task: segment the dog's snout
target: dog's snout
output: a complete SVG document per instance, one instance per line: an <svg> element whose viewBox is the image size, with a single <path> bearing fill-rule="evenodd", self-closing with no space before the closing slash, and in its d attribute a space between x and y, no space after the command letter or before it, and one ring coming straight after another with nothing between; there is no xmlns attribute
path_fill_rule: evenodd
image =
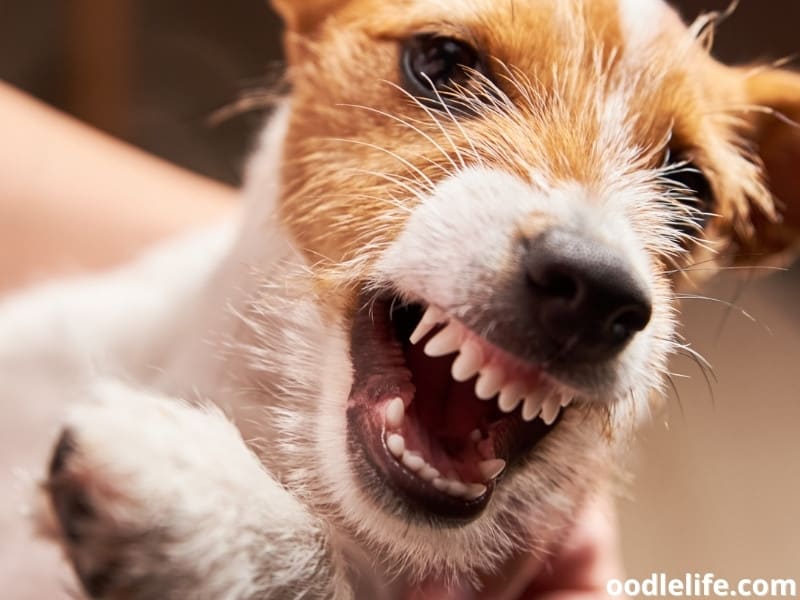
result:
<svg viewBox="0 0 800 600"><path fill-rule="evenodd" d="M534 310L532 321L539 330L532 333L545 338L546 344L559 361L594 362L610 359L623 349L635 334L645 329L650 320L652 311L651 300L626 257L606 244L576 231L554 229L525 242L524 267L527 284L528 306L523 310Z"/></svg>

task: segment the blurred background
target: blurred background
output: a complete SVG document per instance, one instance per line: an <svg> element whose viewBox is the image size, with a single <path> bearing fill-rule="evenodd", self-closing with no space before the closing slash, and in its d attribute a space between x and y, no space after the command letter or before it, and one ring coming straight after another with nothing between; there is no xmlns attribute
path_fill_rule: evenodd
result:
<svg viewBox="0 0 800 600"><path fill-rule="evenodd" d="M704 293L713 300L686 301L683 310L687 337L715 368L709 383L694 363L677 360L672 370L692 377L678 380L666 411L640 437L632 482L620 507L628 574L642 578L659 571L681 578L686 572L710 572L729 578L794 577L800 580L800 435L800 346L800 268L762 278L745 273L723 278ZM41 0L0 0L0 77L99 128L187 168L230 184L240 184L244 158L265 115L254 110L212 125L212 115L246 93L268 86L280 69L280 24L263 0ZM738 11L720 28L715 51L720 58L735 62L791 56L800 51L800 2L796 0L742 0ZM689 20L702 9L724 9L729 1L678 1Z"/></svg>

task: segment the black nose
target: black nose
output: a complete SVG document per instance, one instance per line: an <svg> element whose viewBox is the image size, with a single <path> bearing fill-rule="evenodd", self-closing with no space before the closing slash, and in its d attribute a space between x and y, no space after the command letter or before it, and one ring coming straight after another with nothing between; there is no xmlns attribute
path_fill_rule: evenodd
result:
<svg viewBox="0 0 800 600"><path fill-rule="evenodd" d="M530 305L534 309L533 321L540 330L536 334L543 336L554 360L574 362L595 362L609 359L621 351L637 332L643 331L651 319L652 307L649 296L633 271L631 264L620 252L597 240L590 238L576 231L555 229L526 242L524 261Z"/></svg>

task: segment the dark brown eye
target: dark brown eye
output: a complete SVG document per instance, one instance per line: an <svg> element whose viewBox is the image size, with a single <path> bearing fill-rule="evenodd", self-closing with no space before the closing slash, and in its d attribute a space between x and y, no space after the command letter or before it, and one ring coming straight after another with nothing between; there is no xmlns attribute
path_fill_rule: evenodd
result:
<svg viewBox="0 0 800 600"><path fill-rule="evenodd" d="M415 96L427 100L431 105L441 107L442 101L452 108L464 107L456 100L458 86L465 87L474 79L475 72L486 73L484 62L478 51L470 45L454 38L427 34L422 34L412 37L404 43L402 55L402 71L406 89Z"/></svg>
<svg viewBox="0 0 800 600"><path fill-rule="evenodd" d="M703 171L690 159L682 158L680 154L669 160L669 169L665 177L671 188L671 192L688 210L676 220L676 227L690 236L698 236L706 226L712 215L715 203L712 185Z"/></svg>

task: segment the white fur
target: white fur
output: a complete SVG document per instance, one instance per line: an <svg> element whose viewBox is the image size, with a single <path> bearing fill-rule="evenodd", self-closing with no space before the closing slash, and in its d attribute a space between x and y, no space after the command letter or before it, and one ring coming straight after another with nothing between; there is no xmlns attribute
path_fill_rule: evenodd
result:
<svg viewBox="0 0 800 600"><path fill-rule="evenodd" d="M50 391L68 400L94 400L73 412L67 423L78 443L76 466L117 492L91 496L101 507L99 537L160 530L156 523L167 524L163 534L144 535L140 557L131 547L118 543L123 558L148 576L139 581L140 590L161 589L163 598L178 597L191 585L202 598L284 598L287 589L343 597L351 594L339 565L345 561L360 566L359 591L375 598L382 584L370 581L369 573L405 581L436 574L454 581L489 571L524 547L542 557L551 543L562 536L586 496L599 484L616 453L601 437L602 413L570 412L555 434L543 443L530 466L505 480L484 515L469 525L448 529L409 523L399 516L384 514L363 494L346 461L344 410L350 384L348 341L339 324L323 321L306 265L273 218L278 160L289 109L284 108L274 121L251 174L249 214L235 243L226 229L172 245L111 276L54 286L8 301L0 312L0 364L10 378L24 355L47 373L65 359L68 364ZM428 274L450 269L434 288L418 289L446 303L463 293L453 273L474 284L480 272L495 269L507 253L508 226L519 213L543 206L575 216L586 210L575 194L559 192L547 197L535 194L509 176L466 170L415 211L406 231L375 272L412 289L418 284L404 275L422 260ZM233 418L266 469L260 468L231 427L214 411L192 409L183 403L212 400ZM92 569L98 558L91 543L68 549L77 566ZM481 210L483 192L497 193L509 200ZM153 553L166 558L156 565L146 557ZM481 253L468 254L464 239ZM289 568L298 561L311 570Z"/></svg>
<svg viewBox="0 0 800 600"><path fill-rule="evenodd" d="M605 194L592 193L577 183L546 189L537 189L504 172L482 168L469 168L444 181L412 214L404 231L383 256L377 268L380 279L393 281L401 293L444 308L459 317L492 299L500 278L513 260L516 228L529 217L538 217L557 225L578 229L597 241L619 250L629 261L654 298L655 314L649 327L630 344L609 379L596 382L590 395L584 394L583 399L611 405L628 403L634 397L638 405L628 408L634 412L646 412L650 392L659 379L645 373L663 373L665 357L669 354L674 322L667 290L657 284L645 247L646 241L654 232L637 231L633 225L636 207L649 202L656 192L652 183L648 186L638 185L637 178L628 178L627 184L616 181L614 171L609 171L609 180L596 187L608 190Z"/></svg>
<svg viewBox="0 0 800 600"><path fill-rule="evenodd" d="M664 0L618 0L622 28L625 39L630 49L635 52L647 47L664 29L665 20L674 18L674 12Z"/></svg>
<svg viewBox="0 0 800 600"><path fill-rule="evenodd" d="M531 170L536 187L495 169L461 168L409 210L403 231L370 268L369 279L455 311L488 300L495 276L508 260L513 232L520 219L534 212L582 227L623 251L655 297L654 323L624 353L615 369L597 384L523 463L502 481L484 514L471 523L449 528L408 521L402 511L388 515L362 488L348 460L345 413L352 377L347 324L324 318L309 267L277 217L281 159L292 106L282 106L265 133L249 173L246 214L235 234L231 224L162 248L134 265L103 277L50 286L0 304L0 393L25 389L24 378L49 377L44 392L72 402L83 401L65 422L77 442L75 453L61 477L71 486L79 478L98 512L85 526L92 537L84 543L64 543L78 569L98 569L111 551L127 578L139 583L135 598L210 598L389 597L429 575L464 585L493 570L522 550L543 559L568 530L579 509L619 461L619 441L604 435L609 418L622 438L648 406L648 393L659 386L674 334L668 287L654 269L654 256L668 252L672 241L664 231L669 218L646 199L655 193L654 174L634 169L639 152L628 141L628 97L622 84L609 97L585 98L587 119L600 118L605 177L592 191L572 181L553 181L544 168ZM660 19L662 2L625 0L621 5L628 33L645 43L640 27ZM527 126L510 101L499 113L501 126ZM141 545L122 543L135 533ZM490 150L513 153L514 147Z"/></svg>
<svg viewBox="0 0 800 600"><path fill-rule="evenodd" d="M205 599L332 597L338 576L329 555L327 525L314 516L278 483L248 449L236 428L214 407L195 408L151 391L140 391L118 381L103 379L92 382L88 397L72 411L65 425L75 438L78 450L69 465L70 475L81 479L90 503L97 512L92 523L83 523L86 543L69 547L70 557L81 573L103 568L109 558L108 545L113 546L112 558L132 561L143 574L135 583L136 598Z"/></svg>
<svg viewBox="0 0 800 600"><path fill-rule="evenodd" d="M100 568L111 556L123 562L142 597L185 598L188 585L199 598L285 598L288 590L314 597L349 597L355 584L360 596L380 598L389 577L401 588L421 576L437 574L462 583L493 568L523 547L543 558L551 542L561 537L586 497L599 484L608 464L616 461L613 448L600 438L601 415L568 414L558 435L542 444L531 468L522 470L499 489L485 514L469 526L447 529L409 524L397 516L383 514L360 491L346 461L344 408L350 384L349 354L344 330L322 319L306 265L273 219L275 199L261 190L276 188L275 169L288 113L285 107L275 119L250 177L259 184L249 190L250 214L237 241L232 241L229 227L168 245L138 263L107 276L46 287L6 301L0 309L0 393L25 389L25 378L51 377L46 384L29 388L78 404L65 423L77 442L76 458L68 466L70 476L95 483L82 488L98 506L97 519L86 526L91 541L65 547L78 569ZM187 402L203 405L211 399L234 419L264 468L260 467L236 433L216 410L191 408ZM133 534L139 545L122 543ZM109 539L116 553L107 554Z"/></svg>

